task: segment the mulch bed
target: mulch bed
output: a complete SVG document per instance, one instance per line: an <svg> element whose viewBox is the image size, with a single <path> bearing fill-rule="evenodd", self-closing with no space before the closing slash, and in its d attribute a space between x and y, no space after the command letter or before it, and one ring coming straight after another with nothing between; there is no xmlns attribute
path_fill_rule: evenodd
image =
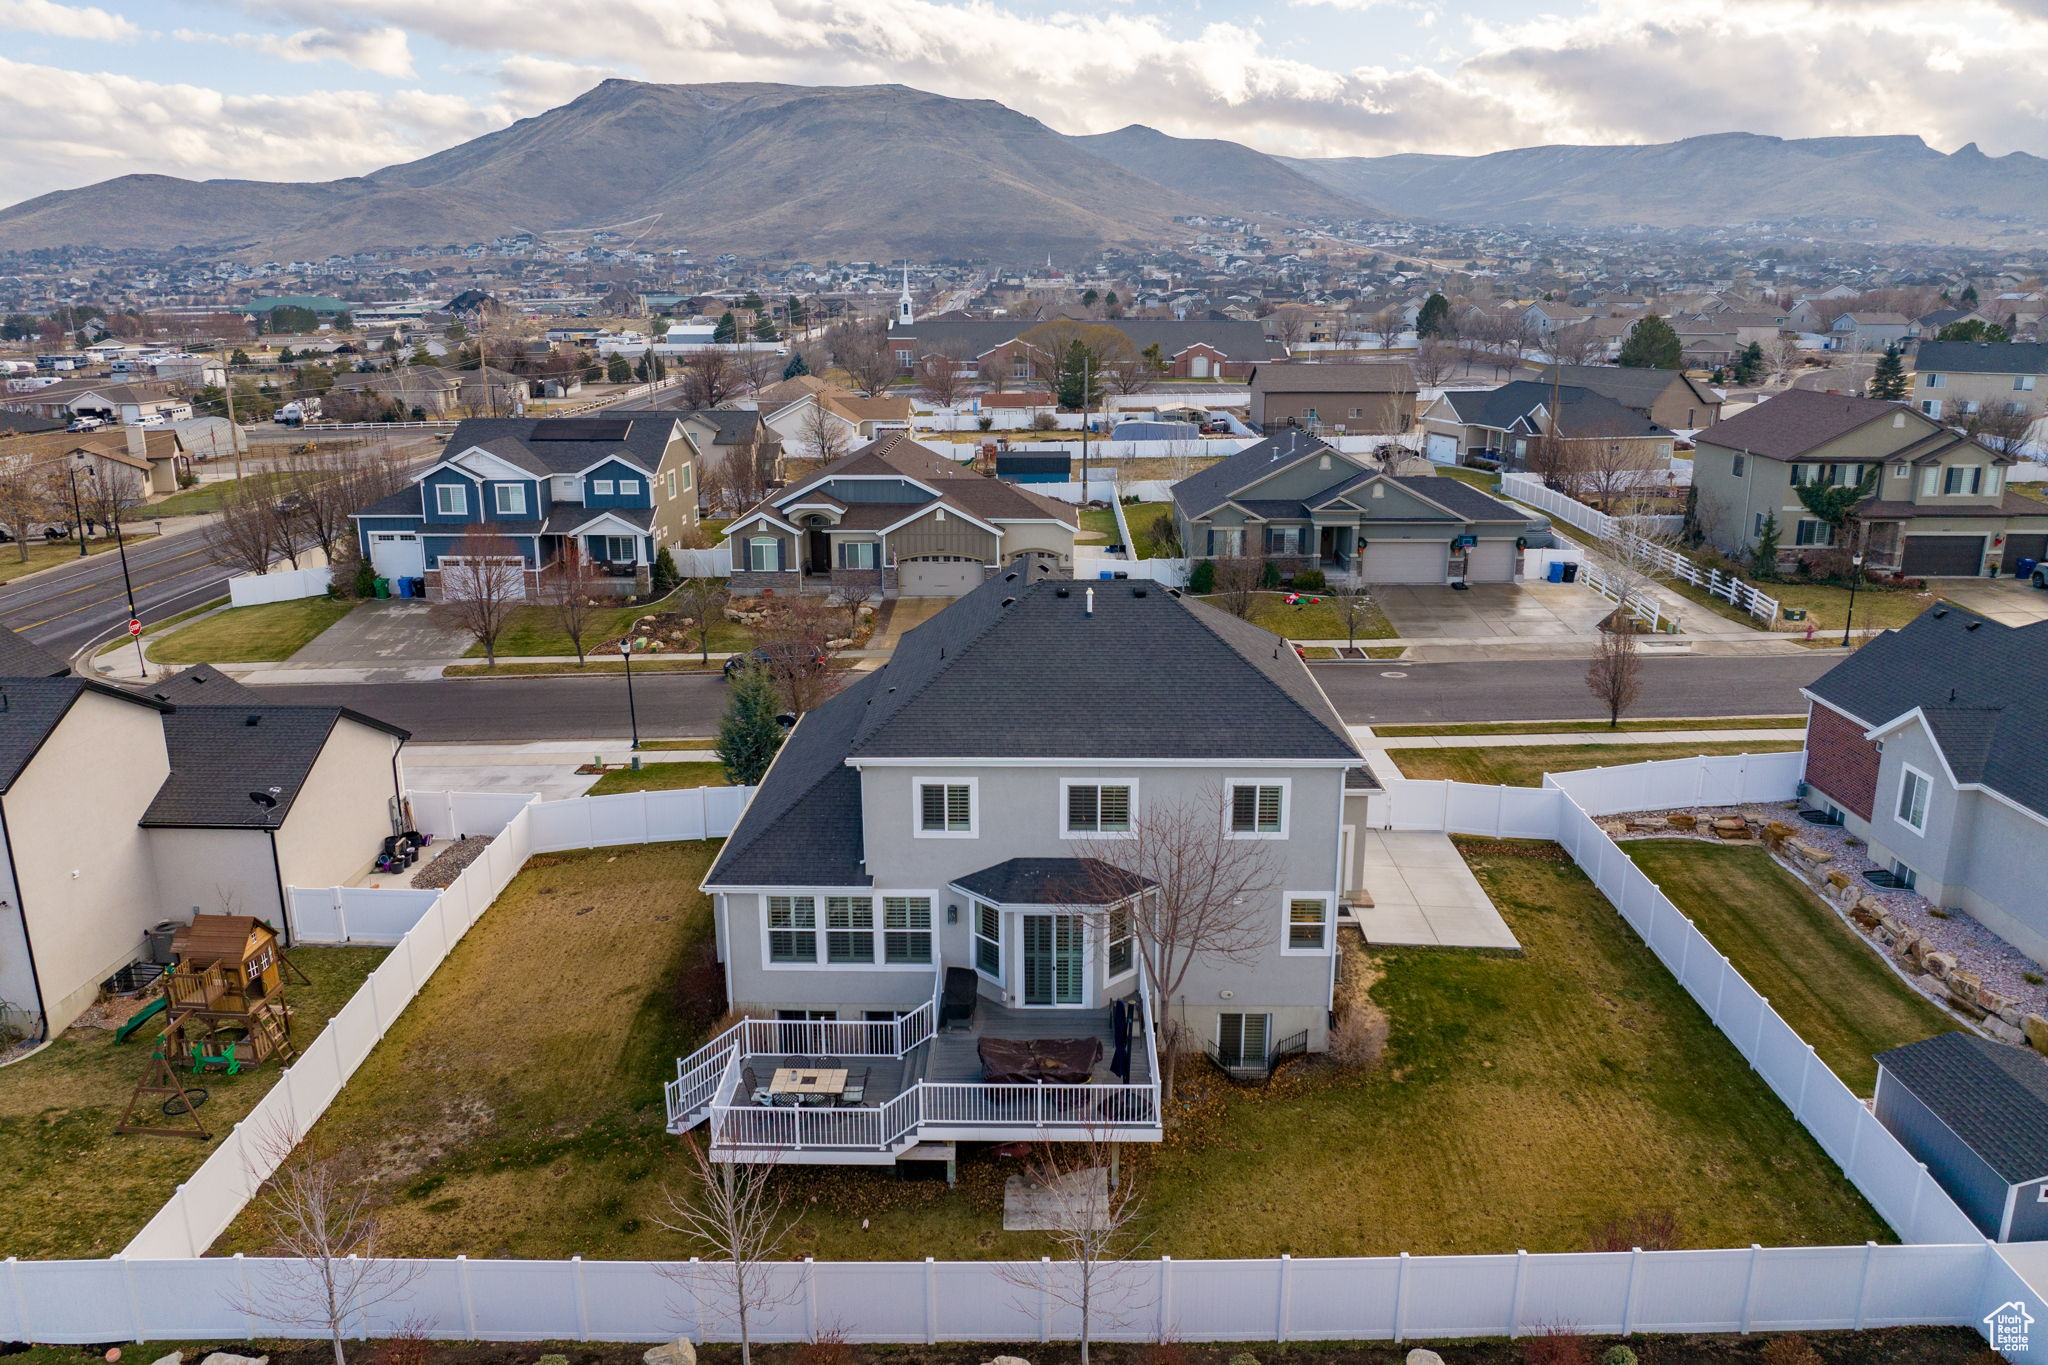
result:
<svg viewBox="0 0 2048 1365"><path fill-rule="evenodd" d="M464 836L447 845L432 860L413 875L410 886L417 889L443 889L451 885L462 872L481 855L483 850L491 841L490 836Z"/></svg>

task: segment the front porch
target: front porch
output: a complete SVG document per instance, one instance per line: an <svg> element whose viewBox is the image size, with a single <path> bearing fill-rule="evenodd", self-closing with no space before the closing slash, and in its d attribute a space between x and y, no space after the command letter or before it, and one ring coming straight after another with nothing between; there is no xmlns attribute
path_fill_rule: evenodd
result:
<svg viewBox="0 0 2048 1365"><path fill-rule="evenodd" d="M669 1130L678 1134L708 1121L714 1157L727 1160L835 1164L892 1164L919 1142L1080 1140L1157 1141L1162 1137L1155 1043L1147 993L1141 988L1122 1002L1128 1010L1128 1078L1117 1076L1116 1004L1094 1009L1017 1009L978 998L971 1016L940 1029L941 992L895 1020L865 1022L746 1020L678 1066L677 1078L667 1086ZM1070 1065L1047 1070L1063 1079L993 1081L981 1044L986 1040L1015 1043L1060 1041L1063 1059L1093 1055L1082 1076ZM843 1088L805 1095L769 1093L777 1070L846 1073ZM999 1055L1030 1057L1030 1048L993 1049Z"/></svg>

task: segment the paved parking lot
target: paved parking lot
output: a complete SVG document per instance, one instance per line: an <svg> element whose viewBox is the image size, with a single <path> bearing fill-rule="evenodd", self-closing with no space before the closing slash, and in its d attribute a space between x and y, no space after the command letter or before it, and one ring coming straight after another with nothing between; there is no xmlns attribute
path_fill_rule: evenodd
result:
<svg viewBox="0 0 2048 1365"><path fill-rule="evenodd" d="M1445 586L1380 586L1372 591L1400 639L1559 639L1588 637L1613 606L1582 585L1525 584L1474 584L1464 591Z"/></svg>

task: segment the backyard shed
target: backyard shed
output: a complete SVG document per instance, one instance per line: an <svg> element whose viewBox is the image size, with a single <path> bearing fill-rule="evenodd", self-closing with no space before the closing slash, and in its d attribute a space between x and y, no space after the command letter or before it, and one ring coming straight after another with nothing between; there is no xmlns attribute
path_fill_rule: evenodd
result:
<svg viewBox="0 0 2048 1365"><path fill-rule="evenodd" d="M1972 1034L1953 1032L1878 1054L1879 1073L1874 1114L1923 1164L1987 1236L1999 1241L2048 1240L2048 1062L2032 1050L1999 1043Z"/></svg>

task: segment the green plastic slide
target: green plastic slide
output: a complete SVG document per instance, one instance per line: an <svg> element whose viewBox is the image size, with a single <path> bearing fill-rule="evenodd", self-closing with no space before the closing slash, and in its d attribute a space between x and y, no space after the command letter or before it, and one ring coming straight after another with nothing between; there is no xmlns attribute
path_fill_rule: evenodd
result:
<svg viewBox="0 0 2048 1365"><path fill-rule="evenodd" d="M159 996L117 1029L114 1040L117 1044L125 1042L143 1023L164 1011L166 1004L165 997Z"/></svg>

